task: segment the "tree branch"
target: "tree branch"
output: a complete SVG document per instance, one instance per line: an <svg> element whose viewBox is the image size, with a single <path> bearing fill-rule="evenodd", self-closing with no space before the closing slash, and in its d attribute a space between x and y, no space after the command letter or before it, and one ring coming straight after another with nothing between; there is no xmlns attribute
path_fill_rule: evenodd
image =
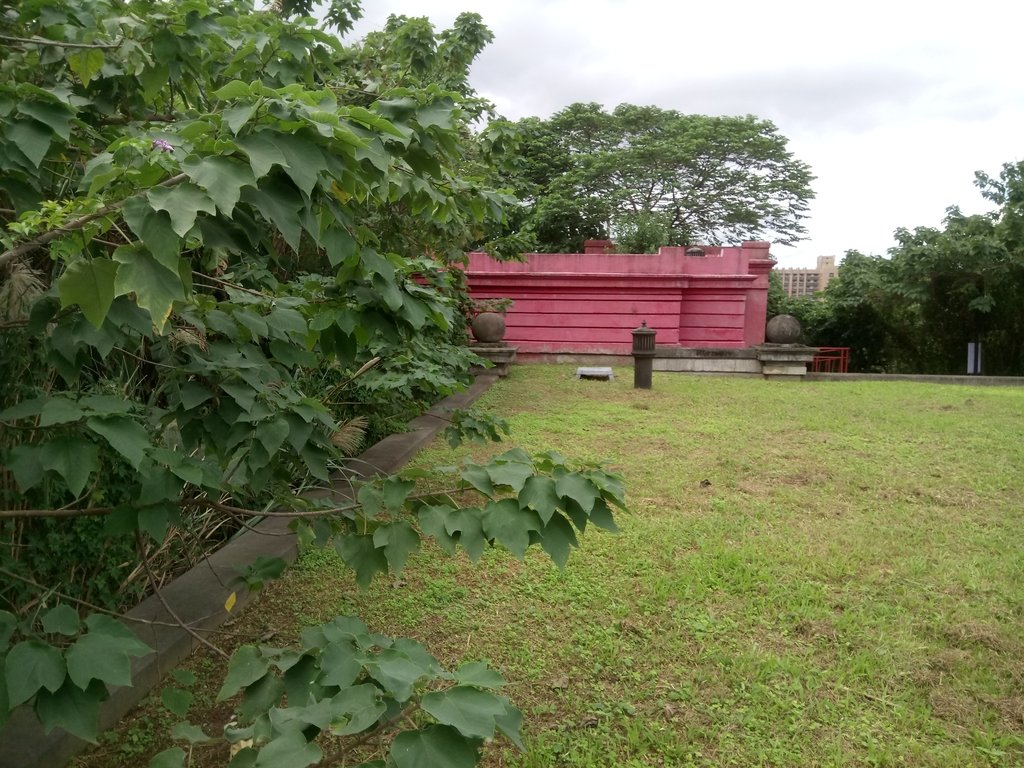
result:
<svg viewBox="0 0 1024 768"><path fill-rule="evenodd" d="M164 597L145 551L141 533L136 531L136 540L138 552L140 558L154 592L166 611L175 621L184 630L201 644L208 648L226 660L231 658L229 654L203 637L192 627L181 619Z"/></svg>
<svg viewBox="0 0 1024 768"><path fill-rule="evenodd" d="M65 234L80 230L90 223L120 209L133 196L107 206L99 211L79 218L68 224L49 231L27 242L6 251L0 254L0 267L22 256L46 245L52 241ZM163 187L174 186L186 180L186 174L179 174L162 182L158 185Z"/></svg>
<svg viewBox="0 0 1024 768"><path fill-rule="evenodd" d="M301 511L265 511L248 509L225 504L208 499L195 500L195 501L227 514L255 517L277 517L288 518L321 517L339 514L358 508L360 504L356 503L339 507L324 509L317 509Z"/></svg>
<svg viewBox="0 0 1024 768"><path fill-rule="evenodd" d="M215 285L246 293L265 299L273 299L274 297L218 278L193 270L192 275L199 278L210 281Z"/></svg>
<svg viewBox="0 0 1024 768"><path fill-rule="evenodd" d="M111 616L123 621L152 626L179 627L177 623L145 619L124 614L47 587L31 579L18 574L0 566L0 574L7 577L36 588L67 601L96 612ZM241 634L226 630L213 628L205 629L196 630L212 633L218 633L233 636Z"/></svg>
<svg viewBox="0 0 1024 768"><path fill-rule="evenodd" d="M10 509L0 510L0 519L37 518L80 517L106 515L114 511L115 507L92 507L81 509Z"/></svg>
<svg viewBox="0 0 1024 768"><path fill-rule="evenodd" d="M105 118L98 121L98 124L106 126L123 125L135 122L174 122L179 119L176 115L168 113L166 114L149 114L139 117L133 117L125 115L117 117Z"/></svg>
<svg viewBox="0 0 1024 768"><path fill-rule="evenodd" d="M323 761L327 764L332 764L342 760L351 752L382 734L392 727L400 720L411 720L411 715L421 708L416 702L412 702L391 718L372 729L353 741L342 745L339 749L327 755Z"/></svg>
<svg viewBox="0 0 1024 768"><path fill-rule="evenodd" d="M28 44L70 48L97 49L115 49L120 47L122 43L98 44L75 43L71 42L51 40L39 37L25 38L0 35L0 41Z"/></svg>

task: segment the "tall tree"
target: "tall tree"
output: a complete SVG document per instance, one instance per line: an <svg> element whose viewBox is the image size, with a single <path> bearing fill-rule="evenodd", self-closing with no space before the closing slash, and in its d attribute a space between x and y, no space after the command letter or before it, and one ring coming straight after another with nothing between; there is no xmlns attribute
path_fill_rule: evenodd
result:
<svg viewBox="0 0 1024 768"><path fill-rule="evenodd" d="M521 131L521 163L507 181L528 207L522 220L536 233L539 250L577 251L587 237L613 237L625 251L642 252L656 250L658 246L702 242L711 244L757 238L788 244L802 239L813 177L807 165L793 157L773 123L752 117L716 117L689 115L670 110L624 104L607 113L597 104L576 103L543 122L532 117L517 123Z"/></svg>

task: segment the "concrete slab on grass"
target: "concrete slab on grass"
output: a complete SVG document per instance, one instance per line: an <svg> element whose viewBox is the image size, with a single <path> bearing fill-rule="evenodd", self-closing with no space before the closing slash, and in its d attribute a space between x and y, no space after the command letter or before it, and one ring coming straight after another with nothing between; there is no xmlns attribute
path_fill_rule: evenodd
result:
<svg viewBox="0 0 1024 768"><path fill-rule="evenodd" d="M576 378L580 380L602 380L609 381L614 380L614 373L612 367L579 367L576 371Z"/></svg>

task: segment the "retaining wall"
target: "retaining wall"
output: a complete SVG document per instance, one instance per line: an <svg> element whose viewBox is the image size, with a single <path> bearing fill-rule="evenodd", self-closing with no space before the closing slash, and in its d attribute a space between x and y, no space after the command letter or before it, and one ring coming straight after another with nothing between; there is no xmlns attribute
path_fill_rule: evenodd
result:
<svg viewBox="0 0 1024 768"><path fill-rule="evenodd" d="M632 341L630 332L644 321L658 332L657 345L697 348L746 348L765 342L768 276L772 266L768 242L752 241L737 247L702 247L703 256L689 255L686 247L664 247L656 254L617 254L594 251L574 254L526 253L523 262L498 262L483 253L471 253L466 271L470 294L474 299L509 298L515 302L506 317L507 332L504 341L519 348L521 354L581 353L586 354L629 354Z"/></svg>

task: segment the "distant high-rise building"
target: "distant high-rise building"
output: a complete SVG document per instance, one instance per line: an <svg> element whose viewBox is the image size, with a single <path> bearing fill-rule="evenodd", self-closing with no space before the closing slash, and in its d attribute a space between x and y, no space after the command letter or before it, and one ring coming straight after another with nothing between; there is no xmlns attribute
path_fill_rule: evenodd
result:
<svg viewBox="0 0 1024 768"><path fill-rule="evenodd" d="M810 295L823 290L836 275L837 271L835 256L818 256L816 268L780 268L776 269L782 280L784 290L789 297L797 296Z"/></svg>

